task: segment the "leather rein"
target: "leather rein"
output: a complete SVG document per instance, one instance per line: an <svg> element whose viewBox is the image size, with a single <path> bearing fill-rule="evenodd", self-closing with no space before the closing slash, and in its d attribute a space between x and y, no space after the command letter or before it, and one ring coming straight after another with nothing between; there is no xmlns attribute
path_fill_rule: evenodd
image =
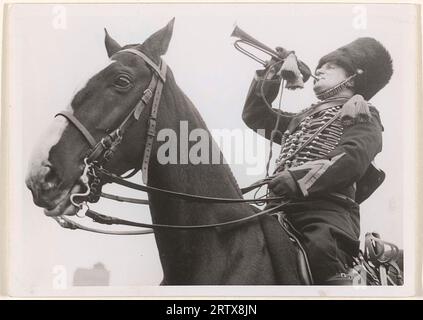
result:
<svg viewBox="0 0 423 320"><path fill-rule="evenodd" d="M117 128L97 142L89 131L71 112L65 111L60 112L55 115L64 117L80 132L91 147L84 159L84 167L83 172L79 180L86 188L85 192L72 194L70 200L73 205L79 208L78 217L89 217L95 222L109 225L114 224L146 228L152 228L138 231L115 231L101 230L82 225L64 216L53 217L62 227L74 230L78 229L97 233L117 235L136 235L154 233L153 229L188 230L220 227L244 223L278 210L291 203L284 196L252 199L223 198L202 196L184 193L148 186L148 169L157 128L156 123L162 90L166 79L167 64L161 59L159 66L146 55L139 50L131 49L124 49L114 54L125 52L133 54L143 59L152 71L152 77L148 86L143 92L142 97ZM187 226L139 223L101 214L89 209L88 202L93 203L98 201L102 197L117 201L141 204L149 204L148 200L129 198L112 195L101 192L101 186L109 181L130 188L149 193L155 192L190 201L213 203L252 203L276 201L284 201L280 204L255 214L238 219L214 224ZM107 171L103 166L112 158L123 138L128 128L139 119L142 112L150 102L152 97L151 110L148 121L147 136L141 168L135 168L127 177L121 177ZM246 193L267 184L271 177L267 177L241 190L242 194ZM137 173L141 169L144 186L125 180ZM81 198L82 202L77 202L75 198Z"/></svg>

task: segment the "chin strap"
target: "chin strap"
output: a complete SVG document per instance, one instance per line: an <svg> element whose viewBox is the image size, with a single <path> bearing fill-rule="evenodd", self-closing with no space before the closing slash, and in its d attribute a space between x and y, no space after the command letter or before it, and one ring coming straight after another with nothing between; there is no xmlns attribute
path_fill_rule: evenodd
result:
<svg viewBox="0 0 423 320"><path fill-rule="evenodd" d="M362 74L364 70L358 69L357 69L356 73L355 73L349 77L333 87L325 91L315 95L320 100L325 100L339 93L343 90L348 87L350 81L356 77L357 76Z"/></svg>

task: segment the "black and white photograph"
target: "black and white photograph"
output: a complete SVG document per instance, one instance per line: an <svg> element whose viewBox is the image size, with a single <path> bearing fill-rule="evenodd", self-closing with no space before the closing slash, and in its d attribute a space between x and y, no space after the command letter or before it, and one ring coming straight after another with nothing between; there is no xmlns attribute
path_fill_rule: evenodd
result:
<svg viewBox="0 0 423 320"><path fill-rule="evenodd" d="M136 4L9 4L5 9L4 27L2 124L6 124L3 147L6 183L4 273L8 295L15 297L129 297L346 297L403 297L415 295L421 267L418 239L417 146L420 49L419 10L415 4L267 3L140 3Z"/></svg>

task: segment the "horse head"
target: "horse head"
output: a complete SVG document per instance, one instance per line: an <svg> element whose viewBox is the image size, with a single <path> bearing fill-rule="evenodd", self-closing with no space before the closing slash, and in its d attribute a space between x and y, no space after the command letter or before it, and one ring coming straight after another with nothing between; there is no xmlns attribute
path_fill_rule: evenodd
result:
<svg viewBox="0 0 423 320"><path fill-rule="evenodd" d="M144 92L151 82L154 71L150 64L140 57L125 50L130 49L142 53L156 65L160 65L160 57L166 53L172 35L174 18L166 26L152 35L141 44L129 45L122 47L106 31L105 42L107 54L110 59L107 66L94 75L87 81L86 85L75 94L65 112L54 119L40 143L32 154L26 180L26 184L32 193L35 204L44 208L44 213L49 216L66 215L74 215L79 209L71 203L70 195L80 191L83 187L79 180L85 166L84 161L94 145L99 143L104 137L115 131L142 98ZM144 108L139 117L128 129L113 157L105 164L105 168L116 174L122 174L129 170L138 166L143 156L146 138L146 127L148 123L148 108ZM84 134L84 130L77 127L84 127L88 133ZM92 137L92 142L88 141L87 135Z"/></svg>

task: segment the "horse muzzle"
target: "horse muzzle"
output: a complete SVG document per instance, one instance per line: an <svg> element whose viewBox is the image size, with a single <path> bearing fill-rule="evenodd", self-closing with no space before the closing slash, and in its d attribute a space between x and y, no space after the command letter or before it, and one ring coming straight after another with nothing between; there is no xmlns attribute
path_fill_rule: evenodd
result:
<svg viewBox="0 0 423 320"><path fill-rule="evenodd" d="M55 194L58 193L58 189L61 183L61 180L53 167L48 162L44 162L36 166L30 168L26 178L25 183L32 193L34 199L34 203L39 206L44 207L48 207L51 201L55 198Z"/></svg>
<svg viewBox="0 0 423 320"><path fill-rule="evenodd" d="M71 205L69 200L71 192L78 192L82 187L78 184L77 184L69 188L64 188L62 180L52 165L48 162L45 161L30 168L26 177L25 182L32 194L34 203L38 206L44 208L45 214L53 216L62 214L65 212L71 213Z"/></svg>

